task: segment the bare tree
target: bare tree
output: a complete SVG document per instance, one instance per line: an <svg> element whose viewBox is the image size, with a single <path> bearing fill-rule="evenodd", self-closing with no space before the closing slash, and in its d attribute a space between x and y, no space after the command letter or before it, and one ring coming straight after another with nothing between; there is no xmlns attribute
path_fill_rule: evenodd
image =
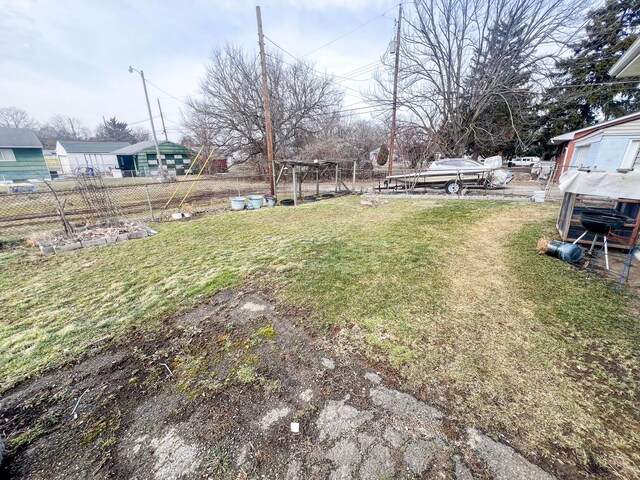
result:
<svg viewBox="0 0 640 480"><path fill-rule="evenodd" d="M247 53L239 47L228 44L214 50L200 84L200 96L188 100L189 108L183 114L184 125L190 131L193 138L231 154L241 155L241 159L262 158L266 156L265 128L258 58L255 53ZM267 55L267 69L274 140L274 153L277 159L295 155L320 129L322 119L339 108L342 100L342 94L331 77L319 75L311 64L301 61L285 62L279 55Z"/></svg>
<svg viewBox="0 0 640 480"><path fill-rule="evenodd" d="M37 128L37 122L24 110L14 106L0 108L0 127L23 128Z"/></svg>
<svg viewBox="0 0 640 480"><path fill-rule="evenodd" d="M90 131L77 117L57 114L59 115L54 115L48 123L60 139L69 140L82 140L87 139L90 135Z"/></svg>
<svg viewBox="0 0 640 480"><path fill-rule="evenodd" d="M562 43L574 28L571 19L575 19L575 0L416 0L413 13L408 16L401 45L400 88L399 104L405 112L409 112L413 123L438 139L438 149L446 155L459 155L470 150L503 148L505 143L505 124L511 138L523 146L527 143L521 133L527 122L525 114L531 110L531 99L537 90L536 86L548 76L552 58L557 54ZM390 96L386 70L377 73L378 85L375 97L387 103ZM493 129L495 119L488 120L494 111L499 111L501 120L500 128Z"/></svg>
<svg viewBox="0 0 640 480"><path fill-rule="evenodd" d="M335 115L326 119L319 132L311 138L298 153L298 157L305 159L345 159L356 160L361 167L369 161L369 153L380 146L386 139L386 128L378 121Z"/></svg>
<svg viewBox="0 0 640 480"><path fill-rule="evenodd" d="M45 148L55 149L56 140L87 140L90 135L90 130L76 117L58 114L52 117L49 121L41 125L37 133L38 137L43 144Z"/></svg>

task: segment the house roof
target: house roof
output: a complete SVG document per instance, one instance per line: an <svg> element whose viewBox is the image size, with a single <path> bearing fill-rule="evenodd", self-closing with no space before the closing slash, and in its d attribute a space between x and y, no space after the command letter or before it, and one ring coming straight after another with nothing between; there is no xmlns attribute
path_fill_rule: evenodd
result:
<svg viewBox="0 0 640 480"><path fill-rule="evenodd" d="M0 147L11 148L42 148L42 144L37 137L34 131L26 128L20 128L0 127Z"/></svg>
<svg viewBox="0 0 640 480"><path fill-rule="evenodd" d="M640 76L640 36L611 68L609 71L609 75L616 78L626 78L636 76Z"/></svg>
<svg viewBox="0 0 640 480"><path fill-rule="evenodd" d="M153 140L141 142L118 149L110 152L117 155L134 155L143 151L150 148L155 148L155 144ZM158 146L161 147L168 144L177 146L184 149L186 152L188 149L172 142L167 140L158 142Z"/></svg>
<svg viewBox="0 0 640 480"><path fill-rule="evenodd" d="M554 137L549 141L549 144L558 145L575 139L579 134L593 132L617 125L640 119L640 112L636 112L628 115L594 125L570 132Z"/></svg>
<svg viewBox="0 0 640 480"><path fill-rule="evenodd" d="M100 154L105 154L130 145L130 142L105 142L83 141L77 141L59 140L58 143L64 148L67 153L77 153Z"/></svg>

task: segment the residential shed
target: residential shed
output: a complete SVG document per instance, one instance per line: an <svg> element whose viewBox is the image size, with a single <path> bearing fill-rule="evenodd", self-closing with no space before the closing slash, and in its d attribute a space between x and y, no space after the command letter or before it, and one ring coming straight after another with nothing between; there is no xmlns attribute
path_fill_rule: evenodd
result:
<svg viewBox="0 0 640 480"><path fill-rule="evenodd" d="M49 173L44 157L42 145L33 130L22 128L18 128L0 127L0 180L5 181L17 181L51 179Z"/></svg>
<svg viewBox="0 0 640 480"><path fill-rule="evenodd" d="M586 230L580 223L580 214L585 211L598 211L623 215L626 219L624 226L610 235L609 240L613 246L621 248L630 248L637 242L640 231L640 168L635 171L619 172L572 170L565 173L560 177L560 190L564 193L563 201L558 218L557 227L561 237L565 241L573 241L580 237ZM591 243L595 235L589 233L581 239L583 243Z"/></svg>
<svg viewBox="0 0 640 480"><path fill-rule="evenodd" d="M583 169L607 171L611 172L620 171L628 171L640 167L640 112L638 112L589 127L566 133L551 139L550 143L559 146L558 154L556 158L556 180L563 173L571 169Z"/></svg>
<svg viewBox="0 0 640 480"><path fill-rule="evenodd" d="M56 153L62 169L62 173L67 174L72 174L79 168L94 168L107 175L110 170L119 168L117 157L110 152L130 145L130 142L110 142L88 141L77 141L59 140L56 144Z"/></svg>
<svg viewBox="0 0 640 480"><path fill-rule="evenodd" d="M159 174L157 154L155 145L153 141L143 141L111 152L117 156L118 163L121 169L128 176L154 176ZM165 172L169 175L183 175L189 167L191 162L191 151L185 147L170 141L163 141L158 143L162 164Z"/></svg>

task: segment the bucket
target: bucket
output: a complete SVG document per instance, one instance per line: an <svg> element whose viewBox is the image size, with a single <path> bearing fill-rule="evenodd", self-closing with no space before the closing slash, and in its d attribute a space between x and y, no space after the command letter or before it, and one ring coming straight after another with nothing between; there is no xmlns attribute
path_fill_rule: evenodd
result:
<svg viewBox="0 0 640 480"><path fill-rule="evenodd" d="M261 207L264 199L263 195L250 195L248 198L250 203L253 208L253 209L257 209Z"/></svg>
<svg viewBox="0 0 640 480"><path fill-rule="evenodd" d="M269 197L265 197L265 206L270 207L274 207L275 205L276 200L274 197L268 196Z"/></svg>
<svg viewBox="0 0 640 480"><path fill-rule="evenodd" d="M546 192L544 191L534 191L533 194L532 198L531 196L532 201L540 203L545 201Z"/></svg>
<svg viewBox="0 0 640 480"><path fill-rule="evenodd" d="M230 197L231 205L231 209L234 210L243 210L245 205L245 197Z"/></svg>
<svg viewBox="0 0 640 480"><path fill-rule="evenodd" d="M577 245L570 243L565 243L558 248L558 258L566 262L571 263L575 263L579 261L582 256L582 248Z"/></svg>

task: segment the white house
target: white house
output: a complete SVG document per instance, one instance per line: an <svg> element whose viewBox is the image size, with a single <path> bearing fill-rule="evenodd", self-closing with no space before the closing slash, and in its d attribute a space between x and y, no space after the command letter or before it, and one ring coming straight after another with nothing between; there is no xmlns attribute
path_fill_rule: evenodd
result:
<svg viewBox="0 0 640 480"><path fill-rule="evenodd" d="M119 169L117 155L110 153L116 150L131 145L127 142L104 142L82 141L71 141L61 140L56 143L56 153L62 169L62 173L67 174L73 174L77 168L88 167L96 168L103 173L107 173L111 169Z"/></svg>

